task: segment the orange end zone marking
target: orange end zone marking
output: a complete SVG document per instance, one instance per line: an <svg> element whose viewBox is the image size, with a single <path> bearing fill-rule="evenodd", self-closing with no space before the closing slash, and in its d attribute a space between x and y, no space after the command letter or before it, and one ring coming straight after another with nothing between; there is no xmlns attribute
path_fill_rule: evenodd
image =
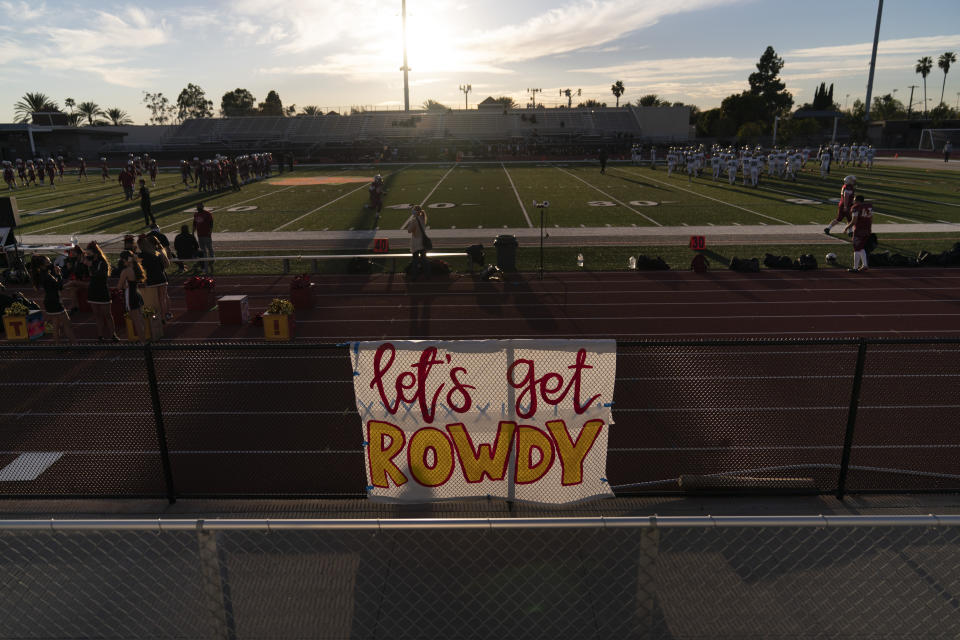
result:
<svg viewBox="0 0 960 640"><path fill-rule="evenodd" d="M350 176L336 176L334 177L300 177L282 178L270 180L268 184L282 186L298 186L321 185L335 185L370 182L372 179L368 177Z"/></svg>

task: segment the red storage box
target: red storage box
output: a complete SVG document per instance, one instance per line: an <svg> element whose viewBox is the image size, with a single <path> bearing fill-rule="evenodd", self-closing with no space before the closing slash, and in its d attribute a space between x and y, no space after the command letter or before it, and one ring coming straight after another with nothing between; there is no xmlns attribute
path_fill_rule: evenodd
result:
<svg viewBox="0 0 960 640"><path fill-rule="evenodd" d="M290 290L291 302L296 310L308 310L313 309L314 305L313 296L314 284L311 282L309 287L294 288L292 285Z"/></svg>
<svg viewBox="0 0 960 640"><path fill-rule="evenodd" d="M196 289L185 289L186 307L188 311L207 311L213 307L216 301L214 289L202 288Z"/></svg>
<svg viewBox="0 0 960 640"><path fill-rule="evenodd" d="M220 325L234 325L239 324L244 325L249 322L249 311L248 296L242 295L232 295L228 296L221 296L217 300Z"/></svg>

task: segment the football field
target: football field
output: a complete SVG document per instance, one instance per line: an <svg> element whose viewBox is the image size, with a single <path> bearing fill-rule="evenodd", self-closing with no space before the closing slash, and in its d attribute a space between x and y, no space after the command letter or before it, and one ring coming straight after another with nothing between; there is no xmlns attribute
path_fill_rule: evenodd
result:
<svg viewBox="0 0 960 640"><path fill-rule="evenodd" d="M215 232L248 232L398 229L407 217L411 204L425 205L430 229L520 229L540 226L540 213L532 201L550 200L544 223L549 228L764 226L826 225L835 215L842 177L848 173L858 176L858 192L874 203L876 224L960 224L960 177L955 171L891 166L834 168L831 175L822 179L812 161L794 182L764 175L758 188L744 186L741 177L731 186L725 174L715 181L708 166L701 176L691 180L679 170L668 176L665 168L612 163L602 175L596 163L561 162L514 164L505 163L307 167L246 185L241 190L201 193L180 183L179 173L161 173L157 186L151 188L154 216L168 234L191 221L194 207L201 202L215 214ZM103 183L98 175L83 183L68 174L53 190L50 186L20 188L15 192L21 217L20 235L60 236L134 233L145 228L138 200L125 201L114 170L110 180ZM383 175L387 190L381 219L368 206L368 183L377 172Z"/></svg>

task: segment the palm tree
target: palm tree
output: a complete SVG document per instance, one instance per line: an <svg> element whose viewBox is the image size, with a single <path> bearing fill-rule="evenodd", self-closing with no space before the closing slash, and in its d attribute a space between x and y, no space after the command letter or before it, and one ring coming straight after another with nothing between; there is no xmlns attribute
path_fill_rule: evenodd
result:
<svg viewBox="0 0 960 640"><path fill-rule="evenodd" d="M65 99L64 103L66 108L70 109L71 113L76 105L75 100L69 97Z"/></svg>
<svg viewBox="0 0 960 640"><path fill-rule="evenodd" d="M616 99L616 106L619 107L619 99L625 91L625 87L622 81L618 80L612 85L611 90Z"/></svg>
<svg viewBox="0 0 960 640"><path fill-rule="evenodd" d="M118 108L112 108L107 110L104 114L110 121L113 126L120 126L133 124L133 121L126 112Z"/></svg>
<svg viewBox="0 0 960 640"><path fill-rule="evenodd" d="M77 105L77 110L82 116L87 118L88 124L91 126L97 123L97 119L101 116L105 115L99 105L93 102L87 101Z"/></svg>
<svg viewBox="0 0 960 640"><path fill-rule="evenodd" d="M35 112L52 111L59 111L59 106L45 94L39 92L35 93L27 92L14 106L15 122L28 122L31 118L31 114Z"/></svg>
<svg viewBox="0 0 960 640"><path fill-rule="evenodd" d="M322 111L320 107L315 105L308 105L302 108L301 114L308 116L317 116L322 115Z"/></svg>
<svg viewBox="0 0 960 640"><path fill-rule="evenodd" d="M926 80L927 75L929 74L932 68L932 60L929 56L925 56L919 59L918 59L915 68L915 72L921 75L923 80L924 96L924 116L926 116L927 109Z"/></svg>
<svg viewBox="0 0 960 640"><path fill-rule="evenodd" d="M940 103L943 103L943 98L944 94L946 77L952 63L957 62L957 55L953 52L945 52L938 58L938 67L942 69L944 73L944 76L941 94L941 98Z"/></svg>

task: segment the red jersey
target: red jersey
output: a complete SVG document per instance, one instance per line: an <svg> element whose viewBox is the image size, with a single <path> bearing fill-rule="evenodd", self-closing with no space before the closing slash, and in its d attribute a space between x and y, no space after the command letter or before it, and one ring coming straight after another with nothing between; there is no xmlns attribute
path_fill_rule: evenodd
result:
<svg viewBox="0 0 960 640"><path fill-rule="evenodd" d="M210 237L212 232L213 224L213 218L211 212L204 210L195 212L193 220L194 227L198 237Z"/></svg>
<svg viewBox="0 0 960 640"><path fill-rule="evenodd" d="M872 204L865 202L858 202L853 205L851 212L853 221L854 236L868 237L872 232Z"/></svg>
<svg viewBox="0 0 960 640"><path fill-rule="evenodd" d="M855 187L851 185L844 184L841 190L840 204L840 208L846 212L849 212L854 203Z"/></svg>

